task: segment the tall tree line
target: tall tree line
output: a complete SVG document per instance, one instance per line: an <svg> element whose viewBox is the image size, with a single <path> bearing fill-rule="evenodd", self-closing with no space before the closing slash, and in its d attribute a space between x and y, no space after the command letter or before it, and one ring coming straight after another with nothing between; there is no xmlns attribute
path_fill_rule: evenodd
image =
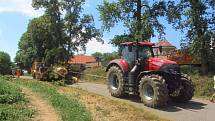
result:
<svg viewBox="0 0 215 121"><path fill-rule="evenodd" d="M162 18L169 22L177 30L182 31L185 35L182 41L182 47L188 47L192 53L200 57L202 62L202 73L207 74L210 65L214 60L214 54L210 49L210 39L214 36L215 26L215 0L182 0L178 1L174 0L163 1L157 0L152 1L146 0L117 0L109 2L108 0L104 0L97 8L100 14L100 19L102 22L102 27L104 31L108 31L118 23L121 22L128 30L122 35L118 35L113 38L110 43L117 46L124 41L137 41L129 38L136 38L140 41L148 41L155 36L155 32L159 33L160 41L165 37L165 28L160 18ZM50 64L56 63L67 60L73 53L81 48L81 49L85 50L85 46L88 41L93 38L97 38L97 40L102 41L100 38L101 36L98 29L95 28L93 24L93 17L90 15L81 14L83 9L84 0L32 0L32 6L37 9L41 8L45 9L45 14L38 18L33 19L29 24L27 32L24 33L19 44L19 49L16 60L27 63L36 59L42 60Z"/></svg>
<svg viewBox="0 0 215 121"><path fill-rule="evenodd" d="M182 48L189 48L192 53L200 57L202 62L202 74L207 74L209 69L209 65L212 69L215 69L214 59L215 55L213 51L209 50L210 46L210 40L214 37L215 31L215 0L182 0L178 1L174 0L163 1L157 0L152 1L144 0L118 0L110 2L104 0L102 4L97 7L100 13L100 18L103 23L103 28L108 31L118 23L121 22L129 29L125 34L121 35L117 35L109 42L117 47L121 42L130 41L136 41L137 38L140 41L149 41L154 35L155 31L158 31L160 40L162 40L165 34L164 30L165 28L163 24L161 23L160 18L164 18L177 30L179 30L186 35L181 41Z"/></svg>
<svg viewBox="0 0 215 121"><path fill-rule="evenodd" d="M85 51L86 46L85 46L87 42L91 40L92 38L96 38L98 41L102 41L101 36L99 30L95 28L93 23L94 21L92 15L82 15L83 6L86 0L51 0L47 1L41 0L32 0L32 5L36 10L41 8L45 9L45 13L40 17L32 19L29 23L27 30L22 36L19 43L19 49L16 55L15 61L20 63L21 66L29 69L33 61L44 61L47 65L56 64L62 62L67 62L69 58L73 55L75 51L77 51L81 49Z"/></svg>

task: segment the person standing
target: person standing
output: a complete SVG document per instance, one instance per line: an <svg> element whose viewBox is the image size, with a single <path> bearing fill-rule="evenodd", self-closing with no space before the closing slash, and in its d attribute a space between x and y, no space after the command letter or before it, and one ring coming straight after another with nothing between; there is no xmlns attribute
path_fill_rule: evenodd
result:
<svg viewBox="0 0 215 121"><path fill-rule="evenodd" d="M14 79L16 73L16 69L14 68L12 68L12 75Z"/></svg>
<svg viewBox="0 0 215 121"><path fill-rule="evenodd" d="M20 78L21 74L21 70L18 66L17 73L17 78Z"/></svg>

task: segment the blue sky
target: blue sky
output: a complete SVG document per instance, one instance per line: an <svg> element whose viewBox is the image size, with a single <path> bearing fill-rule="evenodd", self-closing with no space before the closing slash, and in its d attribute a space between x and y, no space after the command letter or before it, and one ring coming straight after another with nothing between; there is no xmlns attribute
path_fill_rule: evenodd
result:
<svg viewBox="0 0 215 121"><path fill-rule="evenodd" d="M36 11L31 7L31 0L0 0L0 51L4 51L10 54L12 60L15 56L18 49L18 43L22 34L26 31L29 20L35 17L42 15L42 10ZM124 33L126 29L120 24L118 24L118 25L111 29L110 32L105 32L103 38L106 41L103 45L95 40L93 40L87 44L87 54L90 54L97 51L102 52L111 52L116 50L117 49L111 46L113 45L108 44L111 38L112 38L116 35ZM85 8L84 13L92 14L94 16L95 24L97 28L100 28L102 23L99 20L99 14L97 10L96 9L97 5L101 3L103 1L101 0L86 0L86 3L84 7ZM164 24L166 28L165 32L167 32L165 36L168 41L177 47L180 47L180 40L183 35L178 32L175 31L167 22L163 21L161 22L164 23ZM157 37L153 37L155 38L152 38L152 42L156 42L157 41Z"/></svg>

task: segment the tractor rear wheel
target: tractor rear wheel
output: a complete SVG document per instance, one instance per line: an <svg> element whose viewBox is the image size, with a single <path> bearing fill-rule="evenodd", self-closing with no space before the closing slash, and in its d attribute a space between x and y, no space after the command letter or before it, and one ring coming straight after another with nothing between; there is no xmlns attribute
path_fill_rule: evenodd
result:
<svg viewBox="0 0 215 121"><path fill-rule="evenodd" d="M124 96L125 92L124 93L124 88L125 82L123 78L123 74L122 70L118 67L116 66L112 66L108 71L107 76L108 82L108 86L109 92L110 92L112 96L116 97L120 97Z"/></svg>
<svg viewBox="0 0 215 121"><path fill-rule="evenodd" d="M142 78L140 82L139 89L140 96L142 101L146 106L153 107L160 107L164 105L165 105L168 100L168 91L167 86L164 82L164 80L161 76L157 75L149 75L142 77Z"/></svg>
<svg viewBox="0 0 215 121"><path fill-rule="evenodd" d="M181 103L186 102L190 100L191 100L194 95L194 91L195 91L193 82L187 78L186 77L182 77L181 79L183 88L182 88L177 96L171 96L172 101L176 102L180 102Z"/></svg>

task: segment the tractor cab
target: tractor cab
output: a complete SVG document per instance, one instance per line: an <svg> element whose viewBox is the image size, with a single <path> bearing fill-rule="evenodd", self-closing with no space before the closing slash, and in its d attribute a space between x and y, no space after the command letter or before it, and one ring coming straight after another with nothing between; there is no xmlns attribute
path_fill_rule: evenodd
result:
<svg viewBox="0 0 215 121"><path fill-rule="evenodd" d="M121 44L120 49L120 54L122 55L122 59L125 59L129 64L129 65L133 66L138 59L142 61L146 61L147 60L151 57L154 57L153 49L154 43L146 42L137 42L139 43L133 42L129 42Z"/></svg>

